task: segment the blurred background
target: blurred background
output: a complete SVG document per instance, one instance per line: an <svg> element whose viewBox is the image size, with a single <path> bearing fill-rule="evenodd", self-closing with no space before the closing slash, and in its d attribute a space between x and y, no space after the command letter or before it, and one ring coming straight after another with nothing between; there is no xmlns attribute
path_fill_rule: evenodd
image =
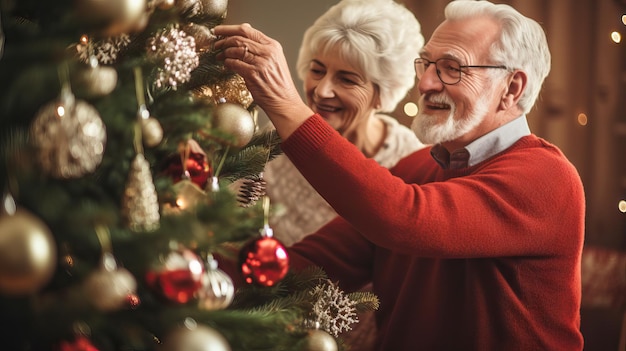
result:
<svg viewBox="0 0 626 351"><path fill-rule="evenodd" d="M584 183L587 198L586 245L583 260L583 295L582 328L586 338L586 350L626 350L626 257L626 164L626 0L512 0L495 2L510 4L527 16L539 21L546 31L552 54L552 68L536 107L528 116L532 132L559 146L577 168ZM237 0L230 2L226 23L247 22L281 42L295 77L295 64L300 43L304 30L320 15L337 2L333 0L299 1L287 0ZM426 40L443 18L443 9L449 0L398 0L415 13L422 26L422 30ZM410 124L412 102L418 101L415 88L393 114L403 124ZM302 83L295 78L298 88Z"/></svg>

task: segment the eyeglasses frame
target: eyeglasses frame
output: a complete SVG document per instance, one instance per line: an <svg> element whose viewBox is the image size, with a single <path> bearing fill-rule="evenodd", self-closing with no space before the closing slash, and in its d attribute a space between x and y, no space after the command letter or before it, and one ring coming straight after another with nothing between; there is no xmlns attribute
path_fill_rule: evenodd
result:
<svg viewBox="0 0 626 351"><path fill-rule="evenodd" d="M414 59L414 67L417 77L417 68L418 60L424 61L429 64L435 64L435 68L437 76L442 83L446 85L456 85L461 81L462 77L462 69L467 68L473 68L494 69L502 69L509 70L509 67L502 65L462 65L459 63L459 79L454 83L447 83L441 78L440 71L437 67L437 62L444 59L459 62L451 58L443 57L433 61L424 58L418 57ZM427 67L425 67L424 74L426 71ZM419 76L418 79L422 79Z"/></svg>

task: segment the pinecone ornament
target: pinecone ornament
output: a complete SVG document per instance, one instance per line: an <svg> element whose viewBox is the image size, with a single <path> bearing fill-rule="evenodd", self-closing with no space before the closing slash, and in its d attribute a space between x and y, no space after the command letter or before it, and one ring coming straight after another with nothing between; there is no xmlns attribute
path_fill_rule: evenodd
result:
<svg viewBox="0 0 626 351"><path fill-rule="evenodd" d="M261 175L251 177L244 179L238 193L237 199L241 207L249 207L254 205L261 197L265 196L266 192L266 186L267 184L263 177L262 173Z"/></svg>

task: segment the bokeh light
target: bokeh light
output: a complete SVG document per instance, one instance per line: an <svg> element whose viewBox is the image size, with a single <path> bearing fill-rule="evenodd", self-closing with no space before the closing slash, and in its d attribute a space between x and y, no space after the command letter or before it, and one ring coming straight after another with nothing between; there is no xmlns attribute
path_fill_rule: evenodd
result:
<svg viewBox="0 0 626 351"><path fill-rule="evenodd" d="M577 120L579 124L583 126L587 125L588 121L587 115L585 113L581 113L577 116Z"/></svg>
<svg viewBox="0 0 626 351"><path fill-rule="evenodd" d="M625 213L626 213L626 200L622 200L618 202L618 207L620 211L620 212Z"/></svg>
<svg viewBox="0 0 626 351"><path fill-rule="evenodd" d="M622 38L621 34L619 32L615 31L611 33L611 39L616 43L620 43Z"/></svg>
<svg viewBox="0 0 626 351"><path fill-rule="evenodd" d="M622 15L622 22L625 26L626 24L626 14Z"/></svg>
<svg viewBox="0 0 626 351"><path fill-rule="evenodd" d="M415 117L417 114L419 110L417 105L416 104L412 102L409 102L404 105L404 112L407 116L411 117Z"/></svg>

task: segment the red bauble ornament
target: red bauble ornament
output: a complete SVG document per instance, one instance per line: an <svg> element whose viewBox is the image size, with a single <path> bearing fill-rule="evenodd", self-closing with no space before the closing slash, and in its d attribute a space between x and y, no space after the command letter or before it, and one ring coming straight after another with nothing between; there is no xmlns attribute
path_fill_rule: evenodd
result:
<svg viewBox="0 0 626 351"><path fill-rule="evenodd" d="M163 262L161 267L150 271L146 275L146 281L150 287L170 301L183 304L193 299L195 295L202 285L202 278L205 272L204 265L202 261L195 253L188 249L181 248L170 252Z"/></svg>
<svg viewBox="0 0 626 351"><path fill-rule="evenodd" d="M100 351L95 347L93 346L88 338L84 336L78 336L75 340L71 341L64 341L60 342L58 346L54 349L57 351Z"/></svg>
<svg viewBox="0 0 626 351"><path fill-rule="evenodd" d="M212 171L208 162L206 154L199 145L198 143L193 140L188 140L184 156L179 155L175 155L167 159L166 162L163 173L171 177L175 183L187 178L204 190L208 180L212 175Z"/></svg>
<svg viewBox="0 0 626 351"><path fill-rule="evenodd" d="M239 260L240 268L246 282L252 284L252 283L263 286L273 286L283 278L287 273L289 269L289 259L284 245L279 241L270 236L264 236L252 240L242 247L239 256Z"/></svg>

